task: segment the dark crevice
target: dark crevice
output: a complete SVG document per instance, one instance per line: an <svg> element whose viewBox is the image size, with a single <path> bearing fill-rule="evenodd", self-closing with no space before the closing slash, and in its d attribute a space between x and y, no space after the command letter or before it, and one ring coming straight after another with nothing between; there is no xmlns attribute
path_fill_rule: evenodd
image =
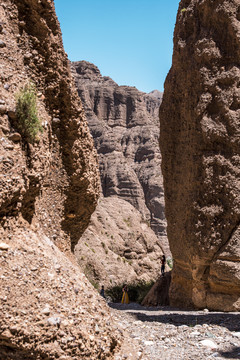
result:
<svg viewBox="0 0 240 360"><path fill-rule="evenodd" d="M32 221L32 219L35 212L35 202L37 197L39 196L41 187L40 186L39 179L34 176L29 176L29 185L28 189L23 198L22 203L22 208L21 210L23 218L29 222L30 224Z"/></svg>
<svg viewBox="0 0 240 360"><path fill-rule="evenodd" d="M217 259L219 255L223 250L229 243L231 240L234 233L240 225L240 220L232 230L230 233L230 234L226 241L223 243L215 254L213 258L212 257L212 262L216 259Z"/></svg>

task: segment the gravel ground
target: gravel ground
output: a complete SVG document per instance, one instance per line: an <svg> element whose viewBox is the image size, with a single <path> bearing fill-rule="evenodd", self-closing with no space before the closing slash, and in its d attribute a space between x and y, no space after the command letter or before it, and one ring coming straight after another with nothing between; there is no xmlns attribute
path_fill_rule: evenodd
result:
<svg viewBox="0 0 240 360"><path fill-rule="evenodd" d="M116 356L116 360L126 359L153 360L166 359L170 360L181 359L240 359L240 313L210 312L206 309L202 311L184 311L174 308L167 307L149 308L143 307L138 304L132 303L128 305L109 303L114 315L117 318L120 329L129 331L128 341L122 353Z"/></svg>

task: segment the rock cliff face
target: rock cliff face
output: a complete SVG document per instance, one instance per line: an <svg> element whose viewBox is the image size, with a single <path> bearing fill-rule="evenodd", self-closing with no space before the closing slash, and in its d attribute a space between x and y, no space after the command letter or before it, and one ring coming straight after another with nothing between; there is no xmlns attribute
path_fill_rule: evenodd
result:
<svg viewBox="0 0 240 360"><path fill-rule="evenodd" d="M168 236L174 260L174 266L171 289L171 303L175 305L183 305L222 310L240 310L240 304L240 122L239 64L240 52L240 12L239 1L196 1L185 0L180 2L174 36L174 45L173 64L166 81L164 94L160 112L160 144L163 160L162 166L165 188L166 214L168 222Z"/></svg>
<svg viewBox="0 0 240 360"><path fill-rule="evenodd" d="M74 248L80 237L88 225L91 214L95 208L99 194L99 180L96 154L75 86L72 80L67 57L63 49L60 28L55 13L53 0L6 0L0 4L1 85L0 90L0 232L0 278L0 359L14 359L99 358L111 358L118 344L119 334L113 329L114 325L106 306L80 271L69 249ZM27 143L23 135L18 133L19 125L16 113L16 93L30 80L36 85L38 99L36 108L44 130L33 144Z"/></svg>
<svg viewBox="0 0 240 360"><path fill-rule="evenodd" d="M102 77L98 68L94 65L85 61L71 63L79 94L81 98L99 157L101 181L103 194L106 197L116 196L129 202L140 212L145 220L149 221L151 227L157 236L164 251L168 254L169 250L166 234L166 225L164 211L164 201L161 168L160 168L161 156L158 143L159 131L159 124L158 115L162 94L156 90L149 94L143 93L132 87L118 86L110 77Z"/></svg>
<svg viewBox="0 0 240 360"><path fill-rule="evenodd" d="M86 275L95 285L99 287L103 285L107 288L125 283L134 283L142 281L149 281L156 280L160 273L162 250L159 241L155 234L148 224L143 218L140 212L128 202L116 196L110 197L101 197L98 205L92 217L89 225L75 249L75 253L79 264L82 270Z"/></svg>

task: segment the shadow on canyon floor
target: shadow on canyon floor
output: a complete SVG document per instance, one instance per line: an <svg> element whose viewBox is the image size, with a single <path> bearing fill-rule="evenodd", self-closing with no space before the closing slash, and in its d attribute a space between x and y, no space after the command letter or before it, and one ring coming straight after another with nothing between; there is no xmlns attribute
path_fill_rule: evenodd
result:
<svg viewBox="0 0 240 360"><path fill-rule="evenodd" d="M240 331L240 313L209 312L205 313L203 311L185 310L168 307L153 307L149 308L140 306L139 304L131 303L127 305L123 304L115 303L109 303L109 306L115 309L126 311L130 314L134 316L137 320L151 322L158 322L167 324L172 324L176 326L180 326L185 325L192 327L196 325L200 325L207 324L217 325L228 328L231 331ZM226 358L227 352L225 356Z"/></svg>
<svg viewBox="0 0 240 360"><path fill-rule="evenodd" d="M227 359L240 359L240 347L238 347L234 346L230 351L220 351L219 354L223 357Z"/></svg>

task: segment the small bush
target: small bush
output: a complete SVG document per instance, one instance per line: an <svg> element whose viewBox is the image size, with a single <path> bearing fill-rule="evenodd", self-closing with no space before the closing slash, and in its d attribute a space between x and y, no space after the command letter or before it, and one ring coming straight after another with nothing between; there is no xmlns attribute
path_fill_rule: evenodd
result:
<svg viewBox="0 0 240 360"><path fill-rule="evenodd" d="M42 132L42 127L38 118L37 107L37 103L36 90L34 84L30 83L24 86L19 92L16 96L16 112L18 120L18 130L22 135L24 139L30 143L32 143L37 140L37 136L39 132Z"/></svg>

